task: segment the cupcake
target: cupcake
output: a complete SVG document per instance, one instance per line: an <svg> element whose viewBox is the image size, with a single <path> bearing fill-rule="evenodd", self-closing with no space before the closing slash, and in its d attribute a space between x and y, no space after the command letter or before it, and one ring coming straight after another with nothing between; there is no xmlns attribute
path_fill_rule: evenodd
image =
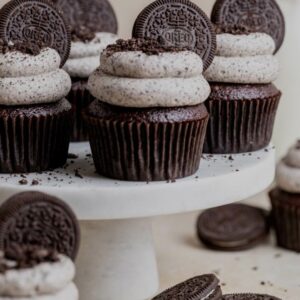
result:
<svg viewBox="0 0 300 300"><path fill-rule="evenodd" d="M253 32L250 28L239 26L219 26L217 30L217 52L214 61L205 73L205 76L210 83L212 92L206 104L210 117L204 149L205 153L223 154L249 152L259 150L267 146L270 142L272 135L275 118L281 94L272 82L277 78L279 71L279 62L273 54L276 47L275 42L271 36L262 32Z"/></svg>
<svg viewBox="0 0 300 300"><path fill-rule="evenodd" d="M108 0L104 0L54 0L63 13L71 27L71 36L72 40L70 56L64 67L71 77L72 81L72 87L67 99L71 102L72 106L74 124L71 136L71 140L75 142L88 140L87 131L82 118L82 112L94 99L87 89L87 85L88 77L96 70L100 63L99 56L102 51L110 44L116 43L117 37L118 25L115 13Z"/></svg>
<svg viewBox="0 0 300 300"><path fill-rule="evenodd" d="M71 81L69 75L61 69L69 53L70 43L68 28L63 18L53 5L44 0L26 1L12 0L0 10L0 36L1 40L0 47L0 173L17 173L38 172L57 167L63 166L67 159L72 118L71 117L71 106L65 98L71 87ZM43 23L46 18L49 22ZM34 10L39 14L33 14Z"/></svg>
<svg viewBox="0 0 300 300"><path fill-rule="evenodd" d="M82 111L92 102L93 98L87 88L88 77L96 70L100 63L99 56L102 51L110 44L112 44L117 40L117 36L115 34L106 32L100 32L94 33L83 27L72 30L72 43L70 56L64 67L64 68L72 78L72 87L67 99L71 102L73 109L73 114L74 124L71 137L72 141L84 141L88 140L87 131L84 125L82 117Z"/></svg>
<svg viewBox="0 0 300 300"><path fill-rule="evenodd" d="M280 161L277 167L276 177L277 187L270 192L270 196L272 205L272 218L276 232L278 245L281 247L295 251L300 253L300 140L295 145L290 148L287 155Z"/></svg>
<svg viewBox="0 0 300 300"><path fill-rule="evenodd" d="M126 41L121 39L115 44L108 47L101 55L101 66L90 76L88 85L91 93L96 99L88 108L85 113L85 118L88 129L91 147L96 168L99 174L116 179L134 181L150 181L173 180L191 175L198 171L208 118L208 113L203 103L207 98L211 89L202 74L203 66L202 59L195 52L171 46L163 46L155 40L133 39Z"/></svg>
<svg viewBox="0 0 300 300"><path fill-rule="evenodd" d="M73 282L75 274L75 268L74 264L68 257L59 254L53 251L33 246L22 247L16 245L4 253L1 253L0 260L0 299L4 299L8 300L13 299L32 300L79 300L78 289Z"/></svg>

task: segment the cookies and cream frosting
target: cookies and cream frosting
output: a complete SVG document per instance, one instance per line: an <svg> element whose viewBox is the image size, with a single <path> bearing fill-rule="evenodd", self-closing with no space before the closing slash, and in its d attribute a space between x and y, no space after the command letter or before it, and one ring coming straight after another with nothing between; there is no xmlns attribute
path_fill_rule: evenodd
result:
<svg viewBox="0 0 300 300"><path fill-rule="evenodd" d="M277 59L273 54L276 47L275 42L272 37L264 33L230 34L232 33L221 33L217 35L217 52L214 60L210 67L206 70L205 75L208 81L247 84L264 84L273 82L278 77L279 71L279 63Z"/></svg>
<svg viewBox="0 0 300 300"><path fill-rule="evenodd" d="M36 297L50 295L75 293L72 281L75 275L75 267L73 262L67 257L63 255L58 255L58 261L54 262L44 262L36 265L30 268L19 269L14 267L14 261L9 261L6 263L11 264L11 268L0 274L0 299L12 298L25 299L31 297ZM65 300L69 299L72 300L78 299L73 297L74 298L64 298ZM41 297L40 299L45 299Z"/></svg>
<svg viewBox="0 0 300 300"><path fill-rule="evenodd" d="M187 50L161 49L151 48L151 43L147 49L141 40L131 40L127 41L119 41L114 52L111 47L104 51L101 56L101 66L89 77L89 90L94 97L102 101L116 106L133 107L172 107L196 105L205 101L208 97L210 93L210 86L202 74L203 70L203 64L201 58L195 53Z"/></svg>
<svg viewBox="0 0 300 300"><path fill-rule="evenodd" d="M60 68L61 59L59 55L54 49L43 48L38 55L34 55L23 53L19 51L11 51L4 53L0 53L0 105L25 105L47 103L55 102L64 98L70 90L71 86L71 81L69 76L65 71Z"/></svg>
<svg viewBox="0 0 300 300"><path fill-rule="evenodd" d="M73 41L71 46L71 50L69 58L64 67L71 77L84 78L88 78L91 73L100 65L99 56L104 49L110 44L112 44L117 40L117 36L115 34L103 32L95 33L95 37L89 41Z"/></svg>
<svg viewBox="0 0 300 300"><path fill-rule="evenodd" d="M287 154L279 163L277 167L276 173L276 177L277 185L283 190L287 192L294 193L300 193L300 141L299 141L290 148Z"/></svg>

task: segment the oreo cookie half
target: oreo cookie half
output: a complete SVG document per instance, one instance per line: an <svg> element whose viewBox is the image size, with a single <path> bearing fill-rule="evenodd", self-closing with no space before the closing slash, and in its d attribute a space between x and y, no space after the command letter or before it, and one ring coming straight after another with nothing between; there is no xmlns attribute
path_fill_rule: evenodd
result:
<svg viewBox="0 0 300 300"><path fill-rule="evenodd" d="M49 0L13 0L4 5L0 12L0 37L4 42L9 43L34 44L45 47L49 47L57 50L61 57L61 66L63 66L69 56L71 44L70 31L65 19L55 6Z"/></svg>
<svg viewBox="0 0 300 300"><path fill-rule="evenodd" d="M227 295L223 296L222 300L282 300L276 297L267 295L253 294L229 294L231 295Z"/></svg>
<svg viewBox="0 0 300 300"><path fill-rule="evenodd" d="M75 260L79 249L80 239L80 231L77 219L70 207L64 202L57 198L38 192L25 192L16 195L7 200L0 208L0 249L6 251L17 244L24 246L29 245L40 246L46 249L51 249L55 250L59 253L64 254Z"/></svg>
<svg viewBox="0 0 300 300"><path fill-rule="evenodd" d="M199 54L203 60L204 70L206 70L212 62L216 51L216 36L211 22L204 12L195 4L188 0L157 0L143 10L136 19L133 30L133 37L138 38L148 38L158 40L162 45L183 48L187 48Z"/></svg>
<svg viewBox="0 0 300 300"><path fill-rule="evenodd" d="M255 246L267 237L270 228L267 213L262 209L240 204L234 204L208 210L201 214L198 219L197 226L198 237L208 247L216 250L229 251L237 251L249 249Z"/></svg>
<svg viewBox="0 0 300 300"><path fill-rule="evenodd" d="M118 24L115 12L108 0L52 0L63 12L72 29L75 29L82 26L89 29L92 32L106 32L117 33L118 29Z"/></svg>
<svg viewBox="0 0 300 300"><path fill-rule="evenodd" d="M276 52L281 48L285 35L285 20L282 12L275 0L217 0L214 6L211 17L213 23L223 26L244 26L250 29L254 32L263 32L272 36L276 44Z"/></svg>
<svg viewBox="0 0 300 300"><path fill-rule="evenodd" d="M192 278L169 289L156 296L153 300L167 300L174 299L197 300L201 300L205 299L214 300L222 300L222 294L221 289L219 285L219 281L216 276L212 274L207 274L209 275L204 275Z"/></svg>

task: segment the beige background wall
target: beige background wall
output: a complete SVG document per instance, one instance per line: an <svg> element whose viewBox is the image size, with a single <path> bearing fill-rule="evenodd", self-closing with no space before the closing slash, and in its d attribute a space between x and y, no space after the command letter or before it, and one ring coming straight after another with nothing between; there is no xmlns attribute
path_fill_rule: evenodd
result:
<svg viewBox="0 0 300 300"><path fill-rule="evenodd" d="M297 138L300 137L300 49L300 35L298 31L300 27L300 0L278 0L286 16L287 26L287 32L285 44L279 53L279 57L281 61L282 68L280 77L277 84L282 90L284 95L282 100L277 119L274 137L274 141L278 150L278 155L281 156L289 145ZM110 0L115 9L119 20L119 33L122 38L130 37L131 29L135 19L139 12L148 4L153 0ZM215 0L193 0L203 9L209 14ZM7 0L0 0L0 5L4 4Z"/></svg>

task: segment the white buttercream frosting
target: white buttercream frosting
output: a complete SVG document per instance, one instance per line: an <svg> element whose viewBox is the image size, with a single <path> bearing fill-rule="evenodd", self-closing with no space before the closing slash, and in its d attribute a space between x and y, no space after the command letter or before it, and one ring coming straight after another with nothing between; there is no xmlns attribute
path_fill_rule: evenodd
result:
<svg viewBox="0 0 300 300"><path fill-rule="evenodd" d="M30 269L16 269L9 270L2 274L0 274L0 297L14 297L19 299L21 297L31 297L56 294L65 289L72 281L75 275L75 267L73 262L67 257L63 255L59 255L59 261L54 263L42 263Z"/></svg>
<svg viewBox="0 0 300 300"><path fill-rule="evenodd" d="M264 33L254 33L238 35L225 33L217 35L217 54L211 66L206 70L205 75L208 80L216 82L260 84L270 83L278 78L279 70L279 63L276 57L273 56L276 46L272 37Z"/></svg>
<svg viewBox="0 0 300 300"><path fill-rule="evenodd" d="M79 298L79 293L77 288L74 283L70 283L70 284L60 291L59 292L48 295L43 295L31 297L1 297L0 295L0 300L78 300Z"/></svg>
<svg viewBox="0 0 300 300"><path fill-rule="evenodd" d="M241 35L236 35L225 33L217 35L217 47L216 56L234 57L239 56L245 57L243 56L269 55L273 54L276 48L276 44L272 37L267 34L263 33L253 33Z"/></svg>
<svg viewBox="0 0 300 300"><path fill-rule="evenodd" d="M168 52L157 55L148 55L140 51L117 52L111 55L107 54L105 51L101 56L101 70L106 73L117 76L135 78L155 78L176 77L183 78L197 76L201 75L203 71L203 66L202 61L196 53L190 51L176 52Z"/></svg>
<svg viewBox="0 0 300 300"><path fill-rule="evenodd" d="M71 77L88 78L91 73L96 70L100 63L99 60L99 56L102 52L109 44L113 44L118 38L115 34L103 32L98 32L100 33L96 33L96 37L91 41L87 42L76 41L78 42L72 42L70 56L64 67Z"/></svg>
<svg viewBox="0 0 300 300"><path fill-rule="evenodd" d="M206 100L210 93L210 86L202 74L203 66L201 58L197 55L188 51L184 51L173 53L160 53L156 55L149 55L139 51L117 52L109 55L105 52L102 54L101 63L101 67L92 74L89 79L89 89L92 95L101 101L118 106L131 107L174 107L200 104Z"/></svg>
<svg viewBox="0 0 300 300"><path fill-rule="evenodd" d="M276 57L269 55L264 55L260 56L236 57L225 57L217 56L209 68L205 73L205 75L208 81L223 82L231 83L252 84L265 84L273 82L278 77L279 69L279 63Z"/></svg>
<svg viewBox="0 0 300 300"><path fill-rule="evenodd" d="M299 141L290 148L287 154L279 163L277 167L276 174L276 180L279 187L283 190L292 193L300 193L300 141Z"/></svg>
<svg viewBox="0 0 300 300"><path fill-rule="evenodd" d="M40 54L35 56L15 51L4 54L0 54L0 105L25 105L47 103L55 102L60 100L66 96L70 90L71 86L71 81L69 75L63 70L59 68L61 60L59 55L55 50L48 48L42 50Z"/></svg>

